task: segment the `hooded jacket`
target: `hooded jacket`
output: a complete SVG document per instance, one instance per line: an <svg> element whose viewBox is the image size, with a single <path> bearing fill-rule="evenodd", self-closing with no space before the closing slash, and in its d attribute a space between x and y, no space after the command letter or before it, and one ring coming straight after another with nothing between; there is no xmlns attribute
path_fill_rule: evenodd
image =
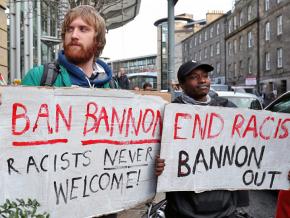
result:
<svg viewBox="0 0 290 218"><path fill-rule="evenodd" d="M95 62L104 68L105 74L100 77L96 76L96 77L92 79L88 78L85 74L80 68L73 64L68 61L65 56L63 51L60 51L58 58L58 62L60 66L60 71L58 75L54 84L55 87L69 87L73 85L77 85L81 87L92 87L90 86L101 88L110 88L109 83L112 78L112 72L109 66L104 62L99 59ZM43 76L44 66L40 65L29 70L23 79L21 84L29 86L39 86L41 82L42 74Z"/></svg>

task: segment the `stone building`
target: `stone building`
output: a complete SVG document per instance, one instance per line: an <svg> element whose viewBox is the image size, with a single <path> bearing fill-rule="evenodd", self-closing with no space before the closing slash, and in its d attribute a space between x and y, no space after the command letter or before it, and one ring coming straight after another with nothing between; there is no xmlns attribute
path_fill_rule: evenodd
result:
<svg viewBox="0 0 290 218"><path fill-rule="evenodd" d="M235 7L231 14L230 12L226 19L226 33L225 35L226 51L225 55L226 59L226 83L232 85L257 85L257 77L260 71L259 69L257 56L259 55L259 50L258 37L259 33L258 22L258 1L248 0L241 0L236 2Z"/></svg>
<svg viewBox="0 0 290 218"><path fill-rule="evenodd" d="M182 50L183 58L183 62L190 60L194 60L211 64L216 69L210 73L212 80L216 83L225 83L225 60L224 56L225 50L225 29L226 15L218 11L214 11L207 13L206 18L206 25L195 32L191 36L187 38L182 41L183 46Z"/></svg>
<svg viewBox="0 0 290 218"><path fill-rule="evenodd" d="M8 79L8 54L7 47L8 49L7 42L7 17L5 13L6 5L6 1L4 0L0 0L0 58L1 56L0 63L0 71L6 82Z"/></svg>
<svg viewBox="0 0 290 218"><path fill-rule="evenodd" d="M290 0L263 0L260 4L260 10L259 8L260 18L260 35L259 39L260 43L260 76L261 90L265 93L274 91L274 93L281 94L290 89L290 63L289 59L290 55Z"/></svg>

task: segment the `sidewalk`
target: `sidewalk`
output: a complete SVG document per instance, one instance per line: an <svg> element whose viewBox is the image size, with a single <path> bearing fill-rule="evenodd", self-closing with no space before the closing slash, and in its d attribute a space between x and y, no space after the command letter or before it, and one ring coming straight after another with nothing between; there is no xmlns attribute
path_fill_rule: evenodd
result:
<svg viewBox="0 0 290 218"><path fill-rule="evenodd" d="M144 213L145 215L146 209L147 211L147 206L144 204L143 204L129 210L124 211L118 214L118 218L141 218ZM155 196L154 201L154 202L158 202L165 198L165 194L163 193L159 193Z"/></svg>

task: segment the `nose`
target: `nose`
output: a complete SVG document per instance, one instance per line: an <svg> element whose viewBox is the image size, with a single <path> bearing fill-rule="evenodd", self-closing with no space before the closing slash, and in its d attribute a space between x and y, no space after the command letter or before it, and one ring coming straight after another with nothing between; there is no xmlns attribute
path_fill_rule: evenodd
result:
<svg viewBox="0 0 290 218"><path fill-rule="evenodd" d="M75 28L72 32L72 33L71 37L74 38L78 38L79 36L77 28Z"/></svg>

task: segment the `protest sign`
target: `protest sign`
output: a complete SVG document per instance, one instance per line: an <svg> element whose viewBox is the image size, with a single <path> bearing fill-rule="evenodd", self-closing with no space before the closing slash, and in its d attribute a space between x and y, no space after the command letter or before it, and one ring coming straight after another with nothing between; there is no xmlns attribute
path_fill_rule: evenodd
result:
<svg viewBox="0 0 290 218"><path fill-rule="evenodd" d="M2 91L2 104L0 108L0 204L7 199L36 199L41 205L41 210L49 213L51 217L87 217L108 214L132 207L151 198L155 195L156 183L154 173L155 154L159 153L160 145L160 132L162 128L162 115L165 102L157 97L139 96L127 91L113 90L103 90L76 88L68 88L54 89L30 87L4 87Z"/></svg>
<svg viewBox="0 0 290 218"><path fill-rule="evenodd" d="M229 190L244 189L289 189L289 182L287 179L287 175L290 168L290 138L289 134L290 126L290 114L275 113L267 111L258 111L236 108L225 108L206 106L200 106L173 104L170 104L165 107L164 121L161 148L161 158L165 158L166 164L165 169L162 174L158 179L157 191L194 191L199 192L208 190L225 189Z"/></svg>

